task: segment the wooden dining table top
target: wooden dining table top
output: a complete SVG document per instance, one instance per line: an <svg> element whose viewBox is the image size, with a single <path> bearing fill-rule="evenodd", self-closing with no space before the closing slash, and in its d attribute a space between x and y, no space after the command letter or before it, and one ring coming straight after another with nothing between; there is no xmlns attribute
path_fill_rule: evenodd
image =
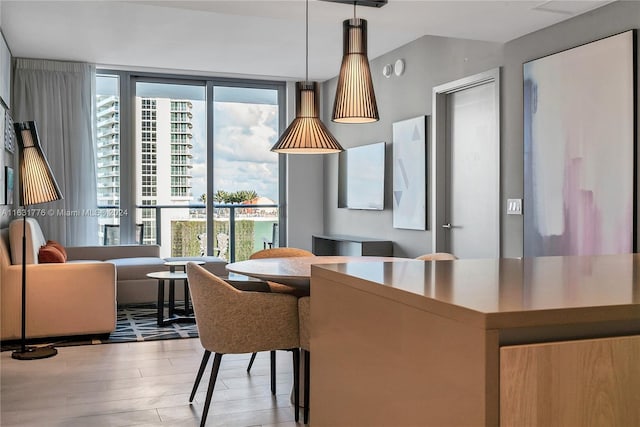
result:
<svg viewBox="0 0 640 427"><path fill-rule="evenodd" d="M271 281L284 284L298 288L306 289L310 286L311 270L311 265L324 264L338 264L360 262L384 262L407 261L407 258L363 256L311 256L307 257L295 257L255 259L230 263L226 265L226 269L231 272L263 280Z"/></svg>

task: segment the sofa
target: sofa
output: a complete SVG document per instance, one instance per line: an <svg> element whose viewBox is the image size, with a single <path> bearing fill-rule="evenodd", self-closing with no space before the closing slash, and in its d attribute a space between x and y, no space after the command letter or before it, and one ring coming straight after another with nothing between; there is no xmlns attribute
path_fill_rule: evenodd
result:
<svg viewBox="0 0 640 427"><path fill-rule="evenodd" d="M33 338L93 334L108 334L116 328L116 269L114 264L99 261L40 264L37 261L37 249L46 242L36 221L28 220L27 232L26 281L27 285L26 334L28 338ZM0 339L3 341L21 338L22 270L21 242L22 230L21 221L11 228L19 229L19 243L12 246L19 255L12 257L9 228L0 230ZM17 262L12 262L13 257Z"/></svg>
<svg viewBox="0 0 640 427"><path fill-rule="evenodd" d="M146 277L146 273L167 270L164 261L175 260L201 260L208 271L220 276L226 275L226 261L216 257L170 258L163 259L159 256L160 248L156 245L133 245L65 247L68 259L66 263L38 264L38 249L47 242L36 219L28 217L27 222L27 321L27 336L31 338L42 337L109 333L115 329L116 304L139 303L157 303L157 281ZM0 284L2 312L1 340L20 338L20 328L22 219L11 221L9 229L3 229L0 247ZM183 298L183 286L176 286L176 299Z"/></svg>
<svg viewBox="0 0 640 427"><path fill-rule="evenodd" d="M186 260L199 260L204 262L203 267L214 274L221 276L227 276L225 267L227 263L223 260L214 256L191 257L175 257L161 258L159 245L121 245L117 246L91 246L66 248L69 260L78 260L87 259L108 262L116 265L117 275L117 304L144 303L157 303L158 280L147 278L146 274L170 269L164 265L165 261ZM177 286L175 295L178 300L183 298L183 286Z"/></svg>

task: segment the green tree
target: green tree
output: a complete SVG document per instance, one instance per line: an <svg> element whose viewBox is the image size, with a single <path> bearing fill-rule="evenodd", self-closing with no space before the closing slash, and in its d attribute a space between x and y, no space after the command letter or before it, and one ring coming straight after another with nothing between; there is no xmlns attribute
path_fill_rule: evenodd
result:
<svg viewBox="0 0 640 427"><path fill-rule="evenodd" d="M258 196L257 192L254 190L241 190L237 192L240 202L248 201L256 199Z"/></svg>
<svg viewBox="0 0 640 427"><path fill-rule="evenodd" d="M218 190L214 195L214 201L218 203L231 204L238 204L247 201L254 200L259 196L255 190L240 190L232 193L222 190ZM206 195L203 194L201 197L206 201Z"/></svg>
<svg viewBox="0 0 640 427"><path fill-rule="evenodd" d="M229 195L230 194L223 190L218 190L214 195L214 201L218 203L227 203L227 202Z"/></svg>

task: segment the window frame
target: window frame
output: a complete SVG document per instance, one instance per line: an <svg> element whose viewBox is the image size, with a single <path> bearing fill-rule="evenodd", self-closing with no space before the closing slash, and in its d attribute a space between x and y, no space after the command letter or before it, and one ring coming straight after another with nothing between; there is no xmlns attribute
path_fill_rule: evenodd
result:
<svg viewBox="0 0 640 427"><path fill-rule="evenodd" d="M214 126L213 95L215 87L233 87L276 90L277 94L279 132L282 133L286 128L287 108L286 97L286 82L282 81L218 77L132 71L103 68L98 68L95 75L117 76L119 84L120 124L119 144L120 150L120 184L119 209L130 214L120 217L120 243L134 243L136 230L136 210L144 206L136 204L136 187L138 178L136 174L135 117L136 82L195 85L205 86L207 151L206 206L207 212L213 212L214 194L213 170L214 156L214 140L213 130ZM278 207L279 237L281 242L286 242L286 176L286 154L278 154ZM213 255L214 241L213 232L207 232L207 255ZM207 215L207 230L213 230L213 216ZM158 236L157 244L161 244L162 236Z"/></svg>

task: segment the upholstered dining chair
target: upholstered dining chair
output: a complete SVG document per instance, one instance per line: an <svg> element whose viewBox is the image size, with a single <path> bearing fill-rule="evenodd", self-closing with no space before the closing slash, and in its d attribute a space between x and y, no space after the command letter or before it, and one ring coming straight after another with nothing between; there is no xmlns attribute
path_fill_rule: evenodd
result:
<svg viewBox="0 0 640 427"><path fill-rule="evenodd" d="M303 249L291 247L278 247L274 248L270 248L261 250L254 253L250 255L249 259L279 258L292 257L304 257L313 256L315 255L311 252Z"/></svg>
<svg viewBox="0 0 640 427"><path fill-rule="evenodd" d="M295 419L298 420L299 392L299 340L297 304L297 298L291 295L266 292L248 292L239 290L196 264L188 263L187 273L200 341L205 350L189 400L192 403L211 353L215 354L201 420L200 427L205 425L218 372L223 355L249 353L261 351L289 350L293 352L294 374L294 387Z"/></svg>
<svg viewBox="0 0 640 427"><path fill-rule="evenodd" d="M309 405L310 401L309 397L310 385L310 306L310 297L303 297L298 299L299 332L300 342L300 346L304 363L303 384L304 382L303 393L303 420L304 424L308 424L309 414Z"/></svg>
<svg viewBox="0 0 640 427"><path fill-rule="evenodd" d="M459 259L454 255L449 253L441 252L438 252L434 253L424 254L415 258L419 260L429 261L450 260L454 260Z"/></svg>
<svg viewBox="0 0 640 427"><path fill-rule="evenodd" d="M315 256L312 252L300 248L282 247L275 248L271 248L258 251L250 255L249 259L281 258L290 257L304 257ZM290 294L299 297L304 295L298 290L286 285L273 282L267 282L271 292ZM273 351L270 356L272 383L272 391L275 395L274 387L275 381L275 351ZM251 357L249 364L247 368L247 372L250 372L256 356L255 352Z"/></svg>

